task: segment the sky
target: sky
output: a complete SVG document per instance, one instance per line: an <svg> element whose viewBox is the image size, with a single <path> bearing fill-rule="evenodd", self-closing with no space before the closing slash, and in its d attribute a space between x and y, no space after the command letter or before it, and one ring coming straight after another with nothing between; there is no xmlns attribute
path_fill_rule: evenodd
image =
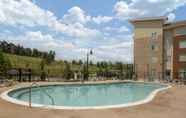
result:
<svg viewBox="0 0 186 118"><path fill-rule="evenodd" d="M4 40L18 44L31 48L36 48L42 51L54 50L56 53L56 59L62 59L66 60L79 59L86 60L86 54L92 49L94 54L90 57L92 61L113 61L111 62L120 61L130 63L133 61L133 26L128 21L129 19L133 19L145 17L168 16L170 22L186 20L186 0L0 0L0 40Z"/></svg>

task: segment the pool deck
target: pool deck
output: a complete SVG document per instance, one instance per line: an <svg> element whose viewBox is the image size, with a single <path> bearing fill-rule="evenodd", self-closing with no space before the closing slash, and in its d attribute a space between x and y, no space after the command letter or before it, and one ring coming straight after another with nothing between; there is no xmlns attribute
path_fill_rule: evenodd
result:
<svg viewBox="0 0 186 118"><path fill-rule="evenodd" d="M154 100L146 104L131 107L125 108L106 109L102 110L60 110L48 109L34 108L30 108L23 106L10 103L1 99L0 100L0 118L185 118L186 116L186 86L180 85L176 85L171 88L165 91L160 92L154 99ZM4 88L0 88L0 93L1 93L13 87L2 87ZM28 85L28 83L25 83L16 85L17 86L23 86Z"/></svg>

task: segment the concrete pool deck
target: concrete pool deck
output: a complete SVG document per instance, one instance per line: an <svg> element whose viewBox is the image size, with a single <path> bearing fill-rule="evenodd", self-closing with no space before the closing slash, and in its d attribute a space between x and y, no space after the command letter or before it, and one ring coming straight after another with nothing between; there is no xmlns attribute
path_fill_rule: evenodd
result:
<svg viewBox="0 0 186 118"><path fill-rule="evenodd" d="M108 109L102 110L60 110L48 109L34 108L30 108L23 106L14 104L1 99L0 100L0 118L52 118L184 118L186 115L186 86L176 85L178 86L173 86L172 88L162 92L158 93L154 100L149 103L131 107L125 108ZM3 87L5 88L0 88L0 93L4 92L4 91L9 89L12 87ZM26 84L24 84L19 84L16 86L22 86Z"/></svg>

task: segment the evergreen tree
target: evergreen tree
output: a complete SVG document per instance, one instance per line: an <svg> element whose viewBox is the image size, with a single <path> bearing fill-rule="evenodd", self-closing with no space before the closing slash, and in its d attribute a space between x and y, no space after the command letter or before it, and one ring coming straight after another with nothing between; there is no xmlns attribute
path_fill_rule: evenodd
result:
<svg viewBox="0 0 186 118"><path fill-rule="evenodd" d="M8 53L24 56L29 56L36 57L45 58L48 64L49 63L50 63L55 60L55 51L52 51L52 50L48 52L42 52L34 48L35 49L28 48L24 48L24 47L20 45L16 45L12 43L9 43L5 41L0 41L0 49L3 51L1 52Z"/></svg>
<svg viewBox="0 0 186 118"><path fill-rule="evenodd" d="M118 75L119 79L123 79L124 78L123 69L124 71L123 64L122 62L116 62L116 67L119 72Z"/></svg>
<svg viewBox="0 0 186 118"><path fill-rule="evenodd" d="M40 64L41 74L41 76L40 77L42 81L45 81L46 77L45 68L45 63L46 63L44 59L43 58Z"/></svg>
<svg viewBox="0 0 186 118"><path fill-rule="evenodd" d="M83 64L82 60L79 60L78 64L81 65Z"/></svg>
<svg viewBox="0 0 186 118"><path fill-rule="evenodd" d="M67 61L65 64L64 73L64 78L67 80L71 80L69 79L73 76L72 71L70 65Z"/></svg>
<svg viewBox="0 0 186 118"><path fill-rule="evenodd" d="M89 62L89 63L92 67L94 65L92 61Z"/></svg>
<svg viewBox="0 0 186 118"><path fill-rule="evenodd" d="M9 69L11 69L11 64L8 58L4 57L3 53L2 52L1 50L0 52L0 74L6 75L6 74Z"/></svg>
<svg viewBox="0 0 186 118"><path fill-rule="evenodd" d="M72 60L72 64L74 65L77 64L76 60Z"/></svg>

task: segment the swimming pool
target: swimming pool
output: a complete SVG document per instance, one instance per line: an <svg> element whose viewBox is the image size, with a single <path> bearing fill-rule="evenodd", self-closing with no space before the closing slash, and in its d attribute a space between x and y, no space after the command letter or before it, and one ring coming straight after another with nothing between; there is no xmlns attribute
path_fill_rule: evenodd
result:
<svg viewBox="0 0 186 118"><path fill-rule="evenodd" d="M96 84L83 84L63 85L59 84L55 85L46 85L38 87L33 87L31 90L32 102L32 106L39 107L55 108L60 109L79 109L100 108L106 108L123 107L136 105L140 104L145 103L153 99L154 96L158 91L166 89L170 87L171 86L166 85L151 83L126 82L122 83L118 83ZM1 95L2 98L7 100L18 104L27 105L28 107L29 95L29 88L27 87L23 87L25 88L21 88L7 91ZM46 93L47 93L52 97L53 101L51 99Z"/></svg>

